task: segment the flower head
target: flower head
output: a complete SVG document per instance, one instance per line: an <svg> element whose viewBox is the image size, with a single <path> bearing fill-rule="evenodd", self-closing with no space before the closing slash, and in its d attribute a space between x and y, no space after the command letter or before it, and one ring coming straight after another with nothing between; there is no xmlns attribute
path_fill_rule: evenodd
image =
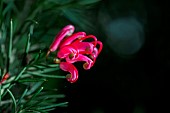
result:
<svg viewBox="0 0 170 113"><path fill-rule="evenodd" d="M55 59L55 63L59 63L61 69L70 73L70 74L66 76L67 80L72 83L76 82L78 78L78 71L74 65L73 64L73 63L78 62L84 62L83 67L86 70L90 69L94 64L97 58L103 47L103 46L102 42L97 40L97 38L93 35L86 35L86 33L84 32L78 32L73 34L74 30L74 26L72 25L68 25L62 29L56 36L47 53L47 57L50 52L58 51L57 55Z"/></svg>

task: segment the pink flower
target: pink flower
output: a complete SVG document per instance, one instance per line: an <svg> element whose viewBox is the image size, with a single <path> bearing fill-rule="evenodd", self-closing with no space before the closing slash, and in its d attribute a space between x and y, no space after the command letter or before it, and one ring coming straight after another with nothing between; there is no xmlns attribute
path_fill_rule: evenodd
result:
<svg viewBox="0 0 170 113"><path fill-rule="evenodd" d="M52 52L56 51L61 41L67 36L73 35L71 34L73 33L75 28L73 27L75 26L69 25L68 25L64 27L56 36L53 42L50 46L50 48L47 54L47 57L49 53Z"/></svg>
<svg viewBox="0 0 170 113"><path fill-rule="evenodd" d="M67 71L71 73L69 75L68 73L66 77L67 79L70 83L75 83L73 82L77 81L78 77L78 72L76 68L73 64L66 62L62 62L60 63L60 67L63 71Z"/></svg>
<svg viewBox="0 0 170 113"><path fill-rule="evenodd" d="M55 58L55 63L59 63L60 64L60 68L64 71L71 73L66 76L66 77L69 82L73 83L77 81L78 77L78 72L76 68L73 64L73 63L78 62L84 62L83 67L86 70L90 69L94 64L97 58L103 47L103 46L102 42L97 40L97 38L93 35L86 35L86 33L84 32L79 32L72 34L74 31L74 26L70 25L68 25L62 29L56 36L47 53L47 57L48 56L50 52L58 51L57 56L57 58Z"/></svg>

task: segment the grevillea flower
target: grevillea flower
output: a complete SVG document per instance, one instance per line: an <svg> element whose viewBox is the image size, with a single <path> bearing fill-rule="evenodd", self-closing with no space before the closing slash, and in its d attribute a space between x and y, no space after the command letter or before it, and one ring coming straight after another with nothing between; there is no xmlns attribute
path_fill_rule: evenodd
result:
<svg viewBox="0 0 170 113"><path fill-rule="evenodd" d="M103 47L103 46L102 42L97 40L97 38L93 35L86 35L86 33L84 32L78 32L73 34L74 30L75 29L73 25L67 25L57 34L53 42L50 46L48 53L47 51L47 56L48 56L50 52L58 51L57 54L56 58L54 60L55 63L59 63L61 69L70 73L66 77L69 82L73 83L77 81L78 77L78 72L77 68L73 65L73 63L78 62L86 62L83 64L83 68L86 70L90 69L94 64L97 58Z"/></svg>

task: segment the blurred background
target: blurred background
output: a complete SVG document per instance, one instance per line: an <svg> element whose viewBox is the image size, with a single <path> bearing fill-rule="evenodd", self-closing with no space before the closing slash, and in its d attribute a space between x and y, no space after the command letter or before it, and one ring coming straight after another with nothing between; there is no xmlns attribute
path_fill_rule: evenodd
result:
<svg viewBox="0 0 170 113"><path fill-rule="evenodd" d="M164 80L165 76L169 74L170 49L169 40L167 36L166 17L167 6L165 2L161 1L158 2L154 0L101 0L94 9L89 10L92 16L87 16L87 18L92 18L92 24L95 28L95 31L86 31L90 34L93 34L97 36L99 40L103 40L104 47L102 52L99 56L95 65L91 70L87 71L80 71L80 77L77 83L71 85L67 85L67 96L70 103L68 109L68 113L162 113L166 111L167 105L166 107L165 85Z"/></svg>
<svg viewBox="0 0 170 113"><path fill-rule="evenodd" d="M17 36L26 31L27 27L26 20L39 22L34 27L34 33L31 39L32 50L37 50L41 49L47 51L50 44L55 36L61 28L68 24L73 24L75 27L75 32L80 31L84 31L88 34L93 34L100 40L103 42L104 47L95 64L90 70L85 71L82 67L81 63L77 65L79 72L79 78L77 82L72 84L64 79L56 81L57 80L53 80L46 86L57 88L66 95L65 100L69 102L68 107L58 108L51 112L66 113L164 113L166 108L165 83L165 76L169 74L170 60L170 48L169 39L167 36L168 26L166 22L168 5L167 5L166 1L144 0L24 0L6 0L5 2L7 7L3 10L11 10L10 15L13 17L15 29L14 33L16 38L14 43L16 47L21 48L25 45L21 41L26 40L25 35ZM4 20L9 21L8 14Z"/></svg>

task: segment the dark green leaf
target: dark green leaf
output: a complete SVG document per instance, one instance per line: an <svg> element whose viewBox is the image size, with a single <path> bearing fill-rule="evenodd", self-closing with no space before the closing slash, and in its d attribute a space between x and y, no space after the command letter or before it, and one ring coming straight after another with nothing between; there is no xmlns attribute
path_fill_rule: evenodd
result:
<svg viewBox="0 0 170 113"><path fill-rule="evenodd" d="M8 89L7 90L11 97L14 105L13 112L14 110L14 113L16 112L16 108L17 106L15 98L11 91Z"/></svg>
<svg viewBox="0 0 170 113"><path fill-rule="evenodd" d="M24 67L20 72L15 78L15 81L17 81L22 75L27 68L28 67Z"/></svg>
<svg viewBox="0 0 170 113"><path fill-rule="evenodd" d="M34 66L41 69L42 68L57 68L58 67L59 69L59 64L47 64L49 65L45 64L38 64L34 65Z"/></svg>
<svg viewBox="0 0 170 113"><path fill-rule="evenodd" d="M25 52L27 56L31 43L30 42L30 34L29 32L26 44L26 47Z"/></svg>
<svg viewBox="0 0 170 113"><path fill-rule="evenodd" d="M43 89L43 87L41 87L38 91L34 93L34 95L24 104L25 108L29 103L30 105L31 100L33 100Z"/></svg>
<svg viewBox="0 0 170 113"><path fill-rule="evenodd" d="M42 78L23 78L25 79L20 79L17 81L21 83L26 82L34 82L47 81L46 79Z"/></svg>
<svg viewBox="0 0 170 113"><path fill-rule="evenodd" d="M84 5L93 4L102 0L81 0L79 1L78 2L78 3Z"/></svg>
<svg viewBox="0 0 170 113"><path fill-rule="evenodd" d="M38 73L46 73L55 71L59 70L59 67L55 67L57 68L46 68L38 70L37 69L33 69L29 71L27 71L29 74L30 71Z"/></svg>
<svg viewBox="0 0 170 113"><path fill-rule="evenodd" d="M49 95L45 95L37 97L37 99L49 98L47 99L52 98L64 98L66 96L63 94L56 94L58 95L54 94L56 95L51 95L47 94Z"/></svg>
<svg viewBox="0 0 170 113"><path fill-rule="evenodd" d="M50 105L40 107L36 108L39 110L43 110L53 108L58 106L63 107L67 105L68 103L69 102L64 102L62 103L61 103Z"/></svg>
<svg viewBox="0 0 170 113"><path fill-rule="evenodd" d="M1 90L2 88L0 84L0 104L2 99L1 94Z"/></svg>
<svg viewBox="0 0 170 113"><path fill-rule="evenodd" d="M53 75L43 74L35 72L27 72L27 73L32 75L44 77L49 78L67 78L65 76Z"/></svg>
<svg viewBox="0 0 170 113"><path fill-rule="evenodd" d="M41 87L41 86L43 82L39 82L34 84L33 85L29 91L28 91L26 95L27 95L27 96L32 94L33 93L40 87Z"/></svg>
<svg viewBox="0 0 170 113"><path fill-rule="evenodd" d="M26 94L28 90L27 87L21 96L17 103L17 105L20 104L21 100L23 99Z"/></svg>

